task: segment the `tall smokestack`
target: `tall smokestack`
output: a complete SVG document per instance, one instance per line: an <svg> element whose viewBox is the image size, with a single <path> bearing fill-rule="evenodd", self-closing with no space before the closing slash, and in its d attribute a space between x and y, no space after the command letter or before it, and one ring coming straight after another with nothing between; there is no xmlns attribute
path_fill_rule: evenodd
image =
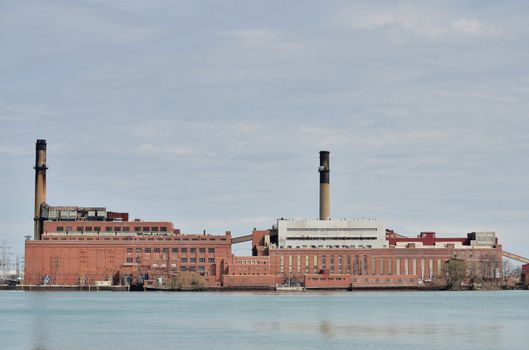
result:
<svg viewBox="0 0 529 350"><path fill-rule="evenodd" d="M46 149L47 147L46 140L38 139L36 143L36 147L35 176L35 195L34 228L34 239L40 241L43 230L43 220L41 214L42 205L46 200L46 172L47 168L46 163Z"/></svg>
<svg viewBox="0 0 529 350"><path fill-rule="evenodd" d="M322 220L329 220L330 216L330 174L329 151L320 151L320 164L319 168L320 178L320 196L319 219Z"/></svg>

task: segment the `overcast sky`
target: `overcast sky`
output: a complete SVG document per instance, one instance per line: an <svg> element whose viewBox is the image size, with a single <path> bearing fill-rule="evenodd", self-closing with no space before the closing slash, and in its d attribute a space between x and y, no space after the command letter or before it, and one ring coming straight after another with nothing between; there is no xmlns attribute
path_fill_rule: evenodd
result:
<svg viewBox="0 0 529 350"><path fill-rule="evenodd" d="M33 233L34 145L37 138L48 139L48 203L54 205L105 206L110 210L130 212L132 218L173 221L185 233L232 231L235 236L250 233L253 227L268 228L280 217L318 217L318 150L331 151L331 216L337 218L375 217L385 220L387 227L409 236L430 230L446 236L463 236L478 229L496 231L506 250L528 256L529 248L529 2L525 1L281 1L16 1L0 0L0 239L6 239L15 253L23 253L23 235ZM251 254L248 244L233 249L236 254Z"/></svg>

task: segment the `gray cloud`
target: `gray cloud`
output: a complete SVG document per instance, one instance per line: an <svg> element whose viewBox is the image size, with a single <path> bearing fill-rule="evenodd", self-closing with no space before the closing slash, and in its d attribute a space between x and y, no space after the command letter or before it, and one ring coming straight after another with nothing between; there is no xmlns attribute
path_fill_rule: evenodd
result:
<svg viewBox="0 0 529 350"><path fill-rule="evenodd" d="M236 234L246 234L254 227L268 227L276 217L315 217L317 213L317 150L328 149L332 152L333 212L334 217L381 217L389 226L409 235L428 229L455 236L477 229L497 230L506 248L527 256L529 239L525 232L528 219L529 89L527 4L520 2L412 2L299 4L282 2L220 5L215 2L55 1L51 2L0 2L0 26L2 55L0 59L0 157L5 170L0 175L2 194L0 236L21 252L21 237L32 230L33 147L36 137L49 139L49 203L59 204L102 205L148 219L173 221L186 232L231 230Z"/></svg>

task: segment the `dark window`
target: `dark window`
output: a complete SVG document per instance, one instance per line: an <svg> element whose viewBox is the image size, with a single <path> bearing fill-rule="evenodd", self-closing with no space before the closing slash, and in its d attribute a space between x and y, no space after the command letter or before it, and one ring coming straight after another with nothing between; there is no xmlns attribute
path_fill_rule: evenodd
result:
<svg viewBox="0 0 529 350"><path fill-rule="evenodd" d="M131 229L127 226L125 227L123 227L123 232L129 232L130 230Z"/></svg>
<svg viewBox="0 0 529 350"><path fill-rule="evenodd" d="M154 248L154 253L160 253L160 248Z"/></svg>
<svg viewBox="0 0 529 350"><path fill-rule="evenodd" d="M204 272L205 271L205 267L203 266L198 266L198 271L200 272Z"/></svg>
<svg viewBox="0 0 529 350"><path fill-rule="evenodd" d="M149 227L143 227L143 232L149 232Z"/></svg>
<svg viewBox="0 0 529 350"><path fill-rule="evenodd" d="M105 231L108 232L112 232L112 227L105 227Z"/></svg>
<svg viewBox="0 0 529 350"><path fill-rule="evenodd" d="M181 258L181 263L187 263L187 258Z"/></svg>
<svg viewBox="0 0 529 350"><path fill-rule="evenodd" d="M178 253L178 248L172 248L172 253Z"/></svg>
<svg viewBox="0 0 529 350"><path fill-rule="evenodd" d="M163 248L162 251L164 253L168 253L169 252L169 248Z"/></svg>
<svg viewBox="0 0 529 350"><path fill-rule="evenodd" d="M199 258L199 263L205 263L205 258Z"/></svg>
<svg viewBox="0 0 529 350"><path fill-rule="evenodd" d="M186 266L182 266L180 267L180 271L186 272L185 271L187 270Z"/></svg>
<svg viewBox="0 0 529 350"><path fill-rule="evenodd" d="M196 258L190 258L190 263L196 263Z"/></svg>
<svg viewBox="0 0 529 350"><path fill-rule="evenodd" d="M167 232L167 227L160 227L160 231L163 232Z"/></svg>
<svg viewBox="0 0 529 350"><path fill-rule="evenodd" d="M91 232L92 231L92 227L86 227L85 230L87 232Z"/></svg>
<svg viewBox="0 0 529 350"><path fill-rule="evenodd" d="M211 263L215 263L215 259L213 258L208 258L208 263L213 264Z"/></svg>
<svg viewBox="0 0 529 350"><path fill-rule="evenodd" d="M94 228L95 233L96 232L100 232L101 228L97 226L95 227Z"/></svg>
<svg viewBox="0 0 529 350"><path fill-rule="evenodd" d="M115 232L121 232L121 227L115 227L114 230L115 228Z"/></svg>
<svg viewBox="0 0 529 350"><path fill-rule="evenodd" d="M141 257L140 256L136 256L135 260L137 264L138 263L141 263Z"/></svg>
<svg viewBox="0 0 529 350"><path fill-rule="evenodd" d="M151 231L154 232L158 232L158 227L151 227Z"/></svg>
<svg viewBox="0 0 529 350"><path fill-rule="evenodd" d="M127 253L132 253L133 252L133 248L127 248Z"/></svg>
<svg viewBox="0 0 529 350"><path fill-rule="evenodd" d="M199 248L199 252L201 253L205 253L205 248Z"/></svg>
<svg viewBox="0 0 529 350"><path fill-rule="evenodd" d="M79 232L83 232L83 228L79 226L77 228L76 226L76 231Z"/></svg>
<svg viewBox="0 0 529 350"><path fill-rule="evenodd" d="M140 232L141 231L141 227L134 227L134 231L136 232Z"/></svg>
<svg viewBox="0 0 529 350"><path fill-rule="evenodd" d="M133 258L131 257L127 257L127 263L132 263L133 262Z"/></svg>
<svg viewBox="0 0 529 350"><path fill-rule="evenodd" d="M72 227L66 227L66 231L69 232L73 231L72 230Z"/></svg>
<svg viewBox="0 0 529 350"><path fill-rule="evenodd" d="M181 248L181 252L183 253L187 253L187 248Z"/></svg>
<svg viewBox="0 0 529 350"><path fill-rule="evenodd" d="M144 248L144 252L147 253L151 253L151 248Z"/></svg>
<svg viewBox="0 0 529 350"><path fill-rule="evenodd" d="M196 252L196 248L190 248L190 253L195 253Z"/></svg>
<svg viewBox="0 0 529 350"><path fill-rule="evenodd" d="M142 251L142 249L140 248L136 248L136 253L141 253Z"/></svg>
<svg viewBox="0 0 529 350"><path fill-rule="evenodd" d="M195 266L189 266L189 271L195 271Z"/></svg>
<svg viewBox="0 0 529 350"><path fill-rule="evenodd" d="M208 253L215 253L215 248L208 248Z"/></svg>

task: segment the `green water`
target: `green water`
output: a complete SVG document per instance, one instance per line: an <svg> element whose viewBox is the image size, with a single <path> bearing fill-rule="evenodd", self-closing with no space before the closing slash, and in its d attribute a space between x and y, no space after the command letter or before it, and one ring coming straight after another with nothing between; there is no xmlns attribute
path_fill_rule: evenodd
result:
<svg viewBox="0 0 529 350"><path fill-rule="evenodd" d="M336 349L429 349L525 349L529 347L527 332L529 328L529 291L461 292L350 292L285 294L263 293L187 293L47 292L0 292L0 349L70 350L91 349Z"/></svg>

